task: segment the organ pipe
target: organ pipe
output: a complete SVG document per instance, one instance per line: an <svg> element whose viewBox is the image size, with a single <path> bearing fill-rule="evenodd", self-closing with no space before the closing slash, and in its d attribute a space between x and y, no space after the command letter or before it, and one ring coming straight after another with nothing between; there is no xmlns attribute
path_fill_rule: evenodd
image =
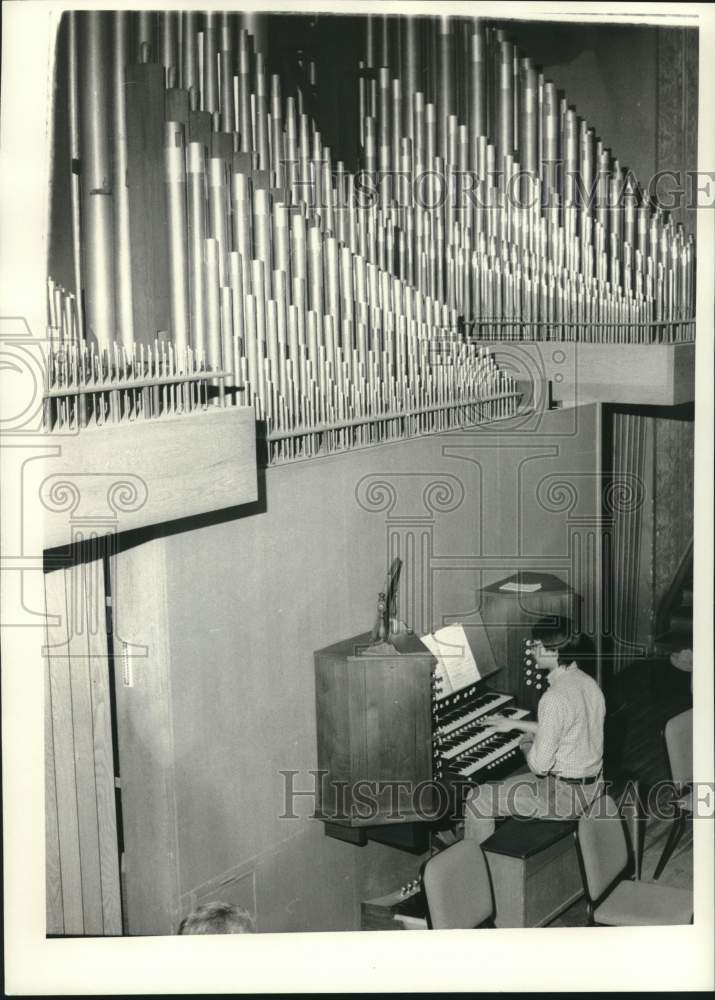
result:
<svg viewBox="0 0 715 1000"><path fill-rule="evenodd" d="M129 59L130 43L129 26L129 15L125 12L115 12L113 16L112 74L113 78L113 130L114 169L113 176L114 213L114 251L117 340L129 350L134 340L129 191L127 181L127 144L126 103L124 83L124 69Z"/></svg>
<svg viewBox="0 0 715 1000"><path fill-rule="evenodd" d="M308 91L291 90L293 77L268 61L266 18L255 14L91 13L70 15L67 65L71 157L82 169L73 172L70 190L76 294L52 284L51 317L62 343L94 342L108 365L117 344L130 365L142 363L133 340L165 337L172 348L154 347L151 362L176 373L206 365L205 400L252 403L267 426L270 459L280 461L513 413L519 402L515 385L493 365L487 342L514 339L662 342L692 338L695 263L693 238L644 196L599 135L503 31L480 19L367 16L354 107L345 109L346 122L354 122L360 161L349 168L314 116L317 66L302 53ZM135 330L133 318L131 199L124 69L132 61L162 65L174 119L167 122L163 148L164 208L157 219L157 252L167 254L169 330ZM438 343L448 364L435 365L430 343ZM180 398L199 400L200 392L187 389Z"/></svg>
<svg viewBox="0 0 715 1000"><path fill-rule="evenodd" d="M104 350L114 342L115 328L115 291L112 174L110 126L111 75L106 68L111 65L109 44L111 15L102 12L90 11L78 15L80 31L79 58L80 82L80 132L82 200L81 204L85 301L87 334Z"/></svg>
<svg viewBox="0 0 715 1000"><path fill-rule="evenodd" d="M82 285L82 244L80 214L80 203L81 195L79 171L81 153L80 142L80 122L79 99L78 13L68 11L68 51L67 64L68 86L68 111L70 170L70 198L72 226L73 272L76 293L80 297ZM84 316L83 311L80 307L77 311L78 333L80 337L84 338Z"/></svg>

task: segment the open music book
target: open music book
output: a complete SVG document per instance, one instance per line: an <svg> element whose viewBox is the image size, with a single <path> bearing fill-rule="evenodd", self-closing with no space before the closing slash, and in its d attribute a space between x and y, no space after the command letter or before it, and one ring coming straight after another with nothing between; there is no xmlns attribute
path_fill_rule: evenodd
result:
<svg viewBox="0 0 715 1000"><path fill-rule="evenodd" d="M436 675L441 682L441 696L453 693L481 679L481 674L466 636L464 628L461 624L451 624L420 638L437 660Z"/></svg>

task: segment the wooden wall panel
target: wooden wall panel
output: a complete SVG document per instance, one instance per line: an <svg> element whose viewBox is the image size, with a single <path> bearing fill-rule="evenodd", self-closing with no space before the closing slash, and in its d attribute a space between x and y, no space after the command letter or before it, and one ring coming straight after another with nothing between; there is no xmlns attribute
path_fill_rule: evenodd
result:
<svg viewBox="0 0 715 1000"><path fill-rule="evenodd" d="M119 764L122 787L122 807L127 924L126 931L131 934L171 934L177 931L179 919L179 863L176 839L176 809L174 793L175 744L173 734L170 677L171 636L167 616L166 590L167 582L161 542L150 542L114 556L111 569L114 622L115 678ZM211 817L204 817L210 827Z"/></svg>
<svg viewBox="0 0 715 1000"><path fill-rule="evenodd" d="M84 931L79 821L77 801L74 737L72 714L72 697L67 620L65 570L58 570L45 576L46 605L48 614L47 637L48 648L54 760L62 894L65 934L82 935ZM50 624L49 618L53 615L59 616L58 624Z"/></svg>
<svg viewBox="0 0 715 1000"><path fill-rule="evenodd" d="M612 472L629 489L628 482L637 483L640 496L634 509L614 511L613 547L611 557L611 593L609 610L618 640L614 648L616 669L620 671L630 660L652 654L657 634L656 613L692 540L694 491L693 418L689 407L678 407L668 411L658 408L651 411L615 412L610 416L612 431Z"/></svg>
<svg viewBox="0 0 715 1000"><path fill-rule="evenodd" d="M613 418L612 479L614 496L627 494L634 489L633 501L615 505L613 534L614 547L610 570L610 583L609 594L613 627L613 660L615 672L619 672L632 661L645 655L647 645L639 634L639 598L643 568L641 561L645 511L651 489L647 463L647 439L649 432L649 417L632 413L614 413Z"/></svg>
<svg viewBox="0 0 715 1000"><path fill-rule="evenodd" d="M100 873L98 823L91 692L89 677L89 663L86 632L91 610L90 603L85 601L85 584L93 595L91 603L103 602L103 590L98 590L96 582L96 564L85 563L64 571L66 597L69 617L69 659L72 721L74 741L76 796L80 847L84 934L102 934L101 878Z"/></svg>
<svg viewBox="0 0 715 1000"><path fill-rule="evenodd" d="M694 423L692 419L670 419L658 416L655 420L655 531L654 554L654 602L656 610L666 593L681 560L693 536L694 470Z"/></svg>
<svg viewBox="0 0 715 1000"><path fill-rule="evenodd" d="M62 893L62 883L56 789L54 740L50 686L49 659L44 676L44 689L45 793L45 832L46 896L46 934L51 935L64 933L64 913Z"/></svg>
<svg viewBox="0 0 715 1000"><path fill-rule="evenodd" d="M104 600L104 579L101 580L101 603L96 599L98 580L89 574L84 574L85 595L88 677L91 701L92 734L92 751L94 764L99 865L102 913L102 932L105 936L122 934L122 928L113 748L110 683L108 665L108 649Z"/></svg>
<svg viewBox="0 0 715 1000"><path fill-rule="evenodd" d="M106 630L104 615L104 584L101 558L95 559L46 574L45 585L48 614L58 618L47 626L48 663L45 728L47 877L47 934L116 935L122 931L119 885L119 871Z"/></svg>

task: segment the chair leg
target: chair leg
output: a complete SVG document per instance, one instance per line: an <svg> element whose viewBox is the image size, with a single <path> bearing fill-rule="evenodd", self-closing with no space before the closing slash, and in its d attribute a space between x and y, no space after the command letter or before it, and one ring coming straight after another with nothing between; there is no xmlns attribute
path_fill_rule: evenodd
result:
<svg viewBox="0 0 715 1000"><path fill-rule="evenodd" d="M644 812L639 793L638 792L633 813L630 819L630 829L632 841L634 864L634 876L636 880L640 880L643 856L643 848L645 828L644 817Z"/></svg>
<svg viewBox="0 0 715 1000"><path fill-rule="evenodd" d="M631 842L633 866L633 877L639 881L641 876L644 823L643 807L640 796L640 788L637 780L628 779L626 786L618 801L618 809L626 824Z"/></svg>
<svg viewBox="0 0 715 1000"><path fill-rule="evenodd" d="M658 879L675 849L684 831L687 818L685 812L680 812L678 816L675 818L670 830L666 844L653 876L654 879Z"/></svg>

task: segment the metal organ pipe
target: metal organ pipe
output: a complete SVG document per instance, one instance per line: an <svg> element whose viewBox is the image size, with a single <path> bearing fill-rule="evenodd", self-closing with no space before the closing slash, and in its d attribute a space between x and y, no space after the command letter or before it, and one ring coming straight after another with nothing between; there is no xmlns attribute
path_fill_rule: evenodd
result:
<svg viewBox="0 0 715 1000"><path fill-rule="evenodd" d="M194 111L199 110L199 100L200 90L198 74L198 26L200 14L189 11L181 13L181 87L189 92L190 109Z"/></svg>
<svg viewBox="0 0 715 1000"><path fill-rule="evenodd" d="M119 340L126 349L130 350L134 340L133 299L131 263L131 246L129 192L127 184L127 160L126 105L124 82L124 71L129 59L129 41L130 15L126 12L114 12L113 16L113 119L114 179L113 183L114 201L114 254L116 301L116 327Z"/></svg>
<svg viewBox="0 0 715 1000"><path fill-rule="evenodd" d="M204 249L207 234L206 217L207 191L205 165L205 149L202 143L190 142L187 148L187 195L188 215L190 296L191 336L193 345L199 353L205 352L207 345L205 318L206 313L205 296Z"/></svg>
<svg viewBox="0 0 715 1000"><path fill-rule="evenodd" d="M95 340L100 349L108 349L113 342L115 333L113 204L110 129L111 116L110 97L111 75L106 73L106 66L111 65L109 39L111 15L102 12L90 11L78 15L80 31L79 59L80 77L80 131L82 186L82 209L84 254L86 326L87 336Z"/></svg>
<svg viewBox="0 0 715 1000"><path fill-rule="evenodd" d="M207 111L212 115L218 111L219 102L218 91L218 66L217 61L219 26L219 14L207 12L204 14L203 33L203 99L202 110Z"/></svg>
<svg viewBox="0 0 715 1000"><path fill-rule="evenodd" d="M165 168L170 277L170 303L171 329L178 358L183 359L190 340L189 275L188 249L186 165L183 130L179 123L167 122L165 128Z"/></svg>
<svg viewBox="0 0 715 1000"><path fill-rule="evenodd" d="M474 28L470 38L470 89L469 106L471 135L473 145L478 137L485 136L487 132L486 109L485 64L485 42L482 26L479 21L475 21ZM471 154L474 158L474 146Z"/></svg>
<svg viewBox="0 0 715 1000"><path fill-rule="evenodd" d="M67 14L68 22L68 111L69 133L70 179L70 196L72 227L73 270L77 307L78 337L84 339L84 314L81 306L83 285L82 250L82 241L80 207L81 199L79 170L81 161L80 132L79 63L78 49L79 45L78 13L70 10Z"/></svg>
<svg viewBox="0 0 715 1000"><path fill-rule="evenodd" d="M156 15L148 11L139 11L137 15L137 44L138 50L137 57L139 62L144 63L155 61L157 57L156 28Z"/></svg>
<svg viewBox="0 0 715 1000"><path fill-rule="evenodd" d="M168 11L159 13L160 55L160 62L164 65L165 75L165 85L170 88L178 86L179 78L178 35L179 26L178 21L178 13Z"/></svg>
<svg viewBox="0 0 715 1000"><path fill-rule="evenodd" d="M503 171L505 157L513 153L514 143L513 98L513 45L505 40L500 47L498 104L497 108L498 124L497 166L499 171Z"/></svg>

